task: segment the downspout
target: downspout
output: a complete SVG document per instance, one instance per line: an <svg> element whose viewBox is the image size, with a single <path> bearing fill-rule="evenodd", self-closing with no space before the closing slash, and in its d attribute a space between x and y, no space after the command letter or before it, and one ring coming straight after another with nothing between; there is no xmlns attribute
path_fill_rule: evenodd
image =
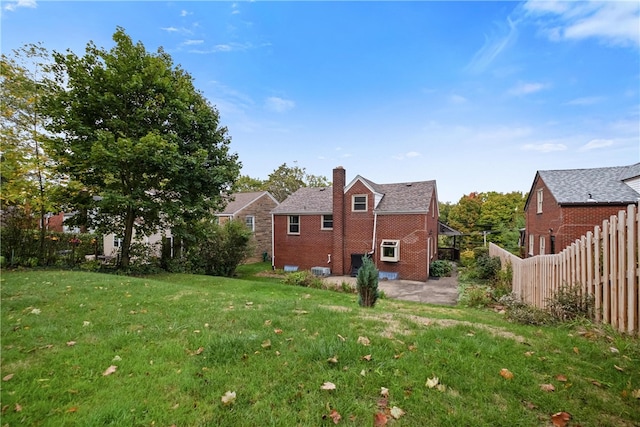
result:
<svg viewBox="0 0 640 427"><path fill-rule="evenodd" d="M374 210L373 234L372 237L372 245L370 254L373 254L375 251L376 238L377 220L377 214Z"/></svg>
<svg viewBox="0 0 640 427"><path fill-rule="evenodd" d="M272 254L271 256L272 260L271 264L272 268L272 270L275 270L275 241L274 220L274 214L271 214L271 220L272 218L271 225L271 246Z"/></svg>

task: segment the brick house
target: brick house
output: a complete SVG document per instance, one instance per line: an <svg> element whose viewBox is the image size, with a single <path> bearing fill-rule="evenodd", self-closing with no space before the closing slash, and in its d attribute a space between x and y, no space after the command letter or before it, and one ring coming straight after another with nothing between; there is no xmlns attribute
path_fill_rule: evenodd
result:
<svg viewBox="0 0 640 427"><path fill-rule="evenodd" d="M223 211L215 214L220 224L232 219L237 219L241 220L253 231L255 247L254 256L255 260L262 260L265 255L271 257L271 235L272 231L271 220L271 211L278 206L278 201L267 191L255 192L235 193Z"/></svg>
<svg viewBox="0 0 640 427"><path fill-rule="evenodd" d="M525 204L526 226L524 240L524 253L529 256L558 253L598 225L630 204L638 204L640 197L640 163L628 166L565 170L549 170L537 172Z"/></svg>
<svg viewBox="0 0 640 427"><path fill-rule="evenodd" d="M429 181L388 184L377 184L358 175L346 185L346 172L341 166L333 169L333 187L300 188L272 211L274 268L282 269L286 266L295 266L302 271L318 267L327 267L332 275L354 275L361 263L362 256L369 253L383 277L394 277L410 280L426 281L429 276L429 263L437 259L438 225L438 205L436 181Z"/></svg>

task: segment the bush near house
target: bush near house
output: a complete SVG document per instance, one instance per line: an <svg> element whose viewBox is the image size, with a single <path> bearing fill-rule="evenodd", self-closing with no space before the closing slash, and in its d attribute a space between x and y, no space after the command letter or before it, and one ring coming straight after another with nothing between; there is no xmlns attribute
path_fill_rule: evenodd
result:
<svg viewBox="0 0 640 427"><path fill-rule="evenodd" d="M359 297L358 302L360 306L367 307L373 307L375 304L379 296L378 288L379 272L370 257L364 256L362 259L363 262L361 267L358 271L356 284Z"/></svg>

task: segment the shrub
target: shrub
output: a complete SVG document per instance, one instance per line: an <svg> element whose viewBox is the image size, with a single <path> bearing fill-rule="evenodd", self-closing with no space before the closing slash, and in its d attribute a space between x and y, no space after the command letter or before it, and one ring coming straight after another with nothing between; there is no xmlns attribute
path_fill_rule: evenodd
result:
<svg viewBox="0 0 640 427"><path fill-rule="evenodd" d="M501 261L499 257L492 257L487 254L476 258L476 267L478 274L478 278L480 279L492 281L496 280L501 269Z"/></svg>
<svg viewBox="0 0 640 427"><path fill-rule="evenodd" d="M459 303L465 307L474 308L482 308L488 306L493 302L492 293L490 287L481 285L468 285L461 287L459 294Z"/></svg>
<svg viewBox="0 0 640 427"><path fill-rule="evenodd" d="M243 222L236 220L226 221L223 225L211 224L203 225L203 239L198 241L189 250L188 259L194 271L202 271L208 275L232 277L238 265L253 253L253 248L251 244L252 232Z"/></svg>
<svg viewBox="0 0 640 427"><path fill-rule="evenodd" d="M524 303L515 298L514 294L509 294L499 298L499 303L505 305L505 316L507 320L521 324L538 326L555 324L555 318L547 311Z"/></svg>
<svg viewBox="0 0 640 427"><path fill-rule="evenodd" d="M365 256L362 259L363 262L361 267L358 271L356 284L359 297L358 302L360 306L367 307L373 307L375 304L379 296L378 288L379 272L370 258L371 257Z"/></svg>
<svg viewBox="0 0 640 427"><path fill-rule="evenodd" d="M444 277L451 276L452 270L453 268L451 263L447 261L443 260L436 260L430 264L430 275L434 277Z"/></svg>
<svg viewBox="0 0 640 427"><path fill-rule="evenodd" d="M284 284L298 286L320 289L324 286L322 280L315 276L309 271L300 271L287 273L283 281Z"/></svg>
<svg viewBox="0 0 640 427"><path fill-rule="evenodd" d="M474 264L475 260L475 256L473 251L469 250L466 250L460 253L460 264L464 267L468 267Z"/></svg>
<svg viewBox="0 0 640 427"><path fill-rule="evenodd" d="M592 295L587 295L583 294L580 285L569 286L565 285L558 289L558 290L547 302L548 309L551 315L560 322L582 318L592 318L594 310L594 299Z"/></svg>

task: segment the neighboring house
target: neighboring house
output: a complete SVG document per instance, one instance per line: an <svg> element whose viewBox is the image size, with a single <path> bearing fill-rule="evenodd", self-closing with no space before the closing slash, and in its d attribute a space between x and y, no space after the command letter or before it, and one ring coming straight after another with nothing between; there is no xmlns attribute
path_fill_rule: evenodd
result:
<svg viewBox="0 0 640 427"><path fill-rule="evenodd" d="M271 256L271 244L272 236L271 211L278 206L278 201L267 191L256 192L238 193L233 194L224 211L215 214L220 224L232 219L242 220L254 234L254 243L255 245L254 258L261 260Z"/></svg>
<svg viewBox="0 0 640 427"><path fill-rule="evenodd" d="M241 220L251 229L254 235L255 249L254 258L262 260L264 255L271 256L271 212L278 204L277 200L266 191L259 192L236 193L230 196L224 211L214 214L220 224L233 219ZM115 255L120 249L122 237L112 234L104 236L104 255ZM170 230L142 237L143 244L157 245L158 255L163 236L169 239L169 247L173 248L172 236Z"/></svg>
<svg viewBox="0 0 640 427"><path fill-rule="evenodd" d="M346 171L338 166L333 172L333 187L305 187L298 190L273 210L273 264L275 268L308 270L317 267L323 267L335 275L354 275L360 266L363 255L370 254L382 277L395 277L410 280L427 281L429 274L429 264L437 258L438 226L438 201L435 181L412 182L391 184L376 184L358 175L346 186Z"/></svg>
<svg viewBox="0 0 640 427"><path fill-rule="evenodd" d="M529 256L558 253L598 225L630 204L638 204L640 197L640 163L628 166L565 170L555 170L537 171L525 205L526 226L523 244L525 245L524 252Z"/></svg>
<svg viewBox="0 0 640 427"><path fill-rule="evenodd" d="M57 232L72 233L78 233L85 232L82 227L65 225L65 221L69 219L75 215L75 213L62 213L50 214L45 215L45 229L49 231Z"/></svg>
<svg viewBox="0 0 640 427"><path fill-rule="evenodd" d="M162 250L163 238L165 238L168 246L166 246L172 250L173 246L173 238L171 234L171 230L166 230L162 232L157 232L150 235L144 235L139 240L134 228L133 233L132 242L137 243L142 243L151 247L152 247L155 256L161 256ZM106 257L115 257L121 250L123 238L115 234L103 235L103 252Z"/></svg>

